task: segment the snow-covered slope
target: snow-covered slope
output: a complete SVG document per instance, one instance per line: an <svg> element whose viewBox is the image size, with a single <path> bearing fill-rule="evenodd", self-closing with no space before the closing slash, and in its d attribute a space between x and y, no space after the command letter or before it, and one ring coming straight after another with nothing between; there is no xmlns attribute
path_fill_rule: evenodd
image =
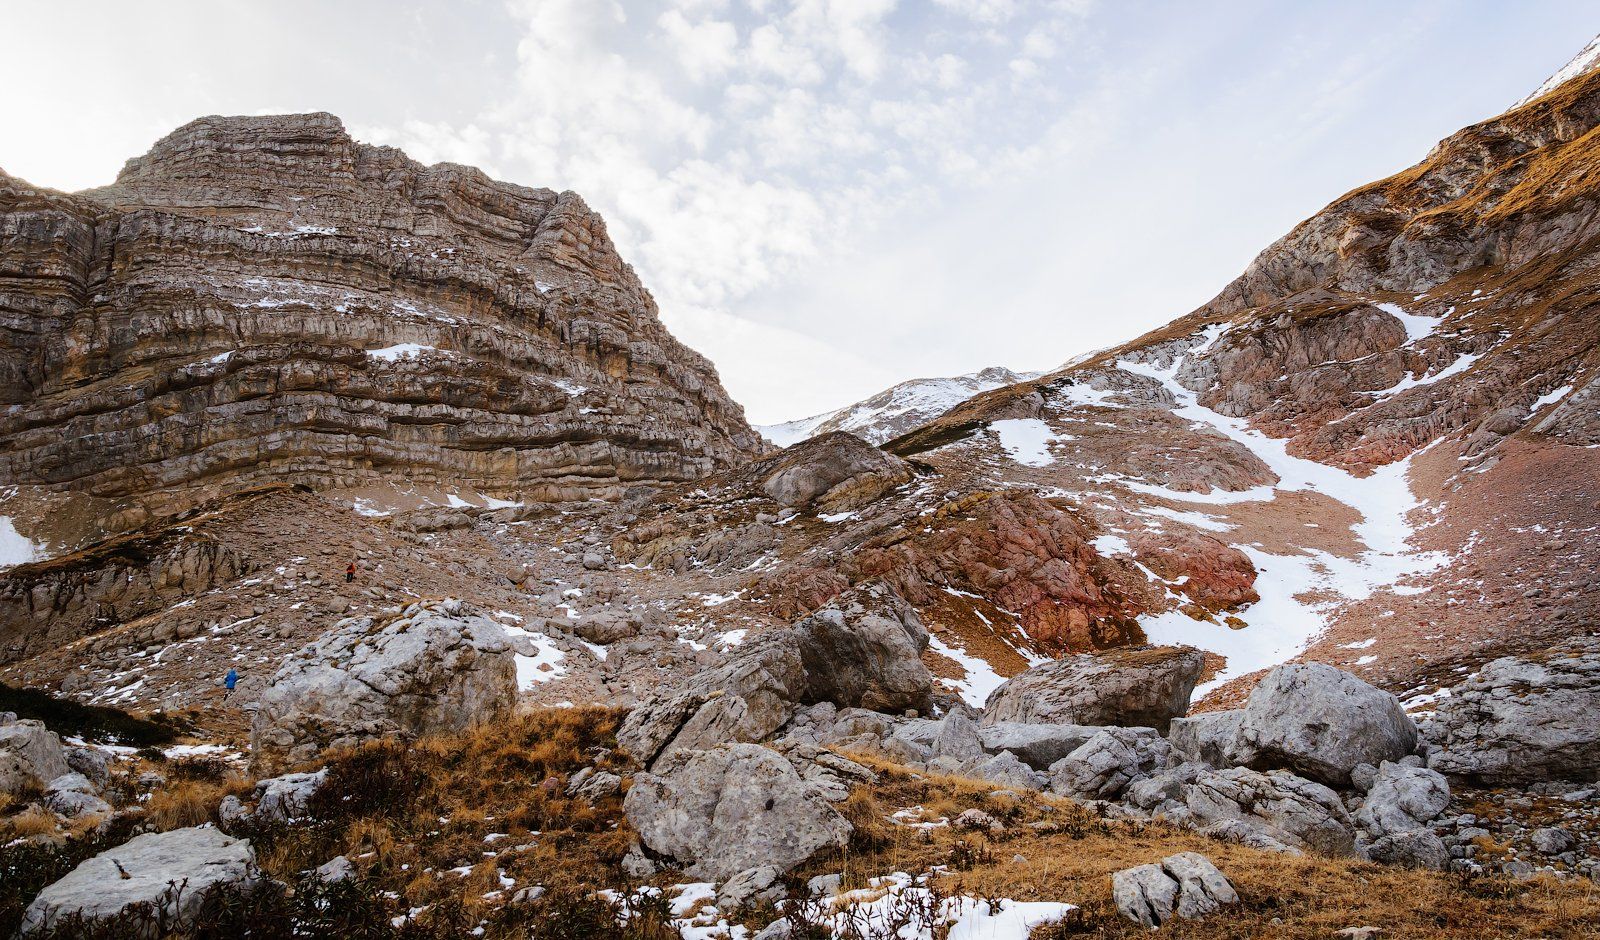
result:
<svg viewBox="0 0 1600 940"><path fill-rule="evenodd" d="M1003 367L991 367L975 373L954 377L916 379L901 383L860 402L829 412L780 424L756 427L763 437L782 448L820 434L839 431L849 432L874 444L881 444L924 423L976 394L1037 377L1038 373L1017 373Z"/></svg>
<svg viewBox="0 0 1600 940"><path fill-rule="evenodd" d="M1542 96L1569 80L1600 66L1600 35L1597 35L1589 44L1572 59L1548 78L1531 94L1517 102L1513 107L1518 107Z"/></svg>

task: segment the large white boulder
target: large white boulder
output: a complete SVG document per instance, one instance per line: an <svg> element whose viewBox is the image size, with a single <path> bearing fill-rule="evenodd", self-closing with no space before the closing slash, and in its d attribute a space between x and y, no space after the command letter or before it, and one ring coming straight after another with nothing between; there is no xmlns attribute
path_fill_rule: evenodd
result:
<svg viewBox="0 0 1600 940"><path fill-rule="evenodd" d="M321 638L288 657L263 693L251 727L252 759L260 770L310 760L325 748L357 744L371 738L457 732L511 713L518 695L513 650L502 627L456 600L414 603L390 621L366 617L343 620Z"/></svg>
<svg viewBox="0 0 1600 940"><path fill-rule="evenodd" d="M1275 667L1257 684L1239 718L1238 731L1232 748L1240 763L1259 769L1283 769L1335 787L1350 787L1352 769L1363 763L1378 765L1384 760L1397 761L1415 751L1418 730L1395 697L1348 673L1321 663L1296 663Z"/></svg>
<svg viewBox="0 0 1600 940"><path fill-rule="evenodd" d="M224 883L249 888L261 879L249 841L231 837L213 828L203 827L144 834L86 860L64 877L45 888L26 909L19 933L25 937L45 931L76 915L90 922L112 918L136 904L151 904L167 923L180 926L190 921L209 890Z"/></svg>
<svg viewBox="0 0 1600 940"><path fill-rule="evenodd" d="M73 772L67 761L59 737L38 720L14 720L0 725L0 792L15 793L31 790L42 790L54 779Z"/></svg>
<svg viewBox="0 0 1600 940"><path fill-rule="evenodd" d="M647 848L678 860L692 876L721 882L755 867L770 866L784 873L823 851L845 846L852 828L815 785L804 780L785 756L756 744L729 744L702 751L676 751L659 761L655 770L636 775L624 801L625 814Z"/></svg>
<svg viewBox="0 0 1600 940"><path fill-rule="evenodd" d="M1191 693L1204 665L1202 652L1188 647L1131 647L1075 655L1034 666L999 685L985 703L982 721L987 727L1003 722L1152 727L1164 732L1171 719L1187 713Z"/></svg>

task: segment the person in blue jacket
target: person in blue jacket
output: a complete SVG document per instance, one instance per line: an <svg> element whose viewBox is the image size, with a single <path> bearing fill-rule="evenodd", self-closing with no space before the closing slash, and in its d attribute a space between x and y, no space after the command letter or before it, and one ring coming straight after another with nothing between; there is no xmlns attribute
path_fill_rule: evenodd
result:
<svg viewBox="0 0 1600 940"><path fill-rule="evenodd" d="M225 689L224 702L230 697L235 688L238 680L238 674L235 668L230 667L224 678Z"/></svg>

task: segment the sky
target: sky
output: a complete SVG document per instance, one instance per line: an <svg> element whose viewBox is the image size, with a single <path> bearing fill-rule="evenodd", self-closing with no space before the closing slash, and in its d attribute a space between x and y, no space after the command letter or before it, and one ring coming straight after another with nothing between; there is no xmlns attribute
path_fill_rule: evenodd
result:
<svg viewBox="0 0 1600 940"><path fill-rule="evenodd" d="M123 162L197 115L333 111L359 140L402 147L417 160L467 162L510 182L577 191L604 216L623 256L635 265L675 336L713 359L725 385L756 424L792 419L847 404L905 379L963 373L994 365L1038 371L1161 325L1214 297L1266 245L1340 194L1416 162L1440 139L1518 101L1600 32L1600 13L1591 0L1339 0L1173 0L450 0L47 2L7 0L8 81L0 83L0 168L37 184L70 190L111 183Z"/></svg>

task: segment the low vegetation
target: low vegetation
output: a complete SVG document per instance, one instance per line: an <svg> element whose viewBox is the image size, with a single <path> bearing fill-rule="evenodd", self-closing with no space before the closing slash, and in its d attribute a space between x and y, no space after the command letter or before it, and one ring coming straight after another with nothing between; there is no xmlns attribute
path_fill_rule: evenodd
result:
<svg viewBox="0 0 1600 940"><path fill-rule="evenodd" d="M515 938L669 940L678 936L667 899L626 876L620 863L633 838L616 795L591 803L564 795L569 776L587 765L626 770L613 751L620 712L594 708L540 710L473 733L406 744L385 740L327 755L328 776L305 821L230 827L251 838L273 886L250 894L224 890L208 898L199 922L184 934L197 937ZM1600 888L1582 879L1475 877L1390 868L1348 860L1285 856L1216 841L1165 825L1109 820L1078 803L1035 794L1008 794L982 782L913 773L891 764L860 758L880 775L877 785L858 789L840 808L856 827L847 849L789 874L789 896L803 898L807 878L838 873L846 890L867 887L871 878L893 872L937 873L929 885L935 895L1065 902L1079 906L1065 921L1036 930L1035 940L1072 937L1132 938L1150 935L1115 911L1108 884L1111 872L1189 849L1206 854L1234 881L1242 902L1201 921L1170 923L1161 936L1326 938L1344 927L1374 925L1396 938L1600 937ZM135 821L125 819L103 834L84 833L57 845L5 835L0 850L0 934L9 935L34 893L88 856L131 836ZM150 801L142 822L164 830L211 819L226 794L249 796L251 782L198 764L175 773L177 761L162 766L170 783ZM56 936L110 938L171 932L153 910L137 910L113 925L63 924ZM356 877L327 885L309 873L339 854L354 862ZM764 902L733 916L753 932L780 914ZM954 820L971 808L984 811L1000 828L960 829ZM805 923L800 936L822 936L818 907L787 907ZM668 870L651 880L660 887L689 880ZM615 898L634 898L624 918Z"/></svg>

